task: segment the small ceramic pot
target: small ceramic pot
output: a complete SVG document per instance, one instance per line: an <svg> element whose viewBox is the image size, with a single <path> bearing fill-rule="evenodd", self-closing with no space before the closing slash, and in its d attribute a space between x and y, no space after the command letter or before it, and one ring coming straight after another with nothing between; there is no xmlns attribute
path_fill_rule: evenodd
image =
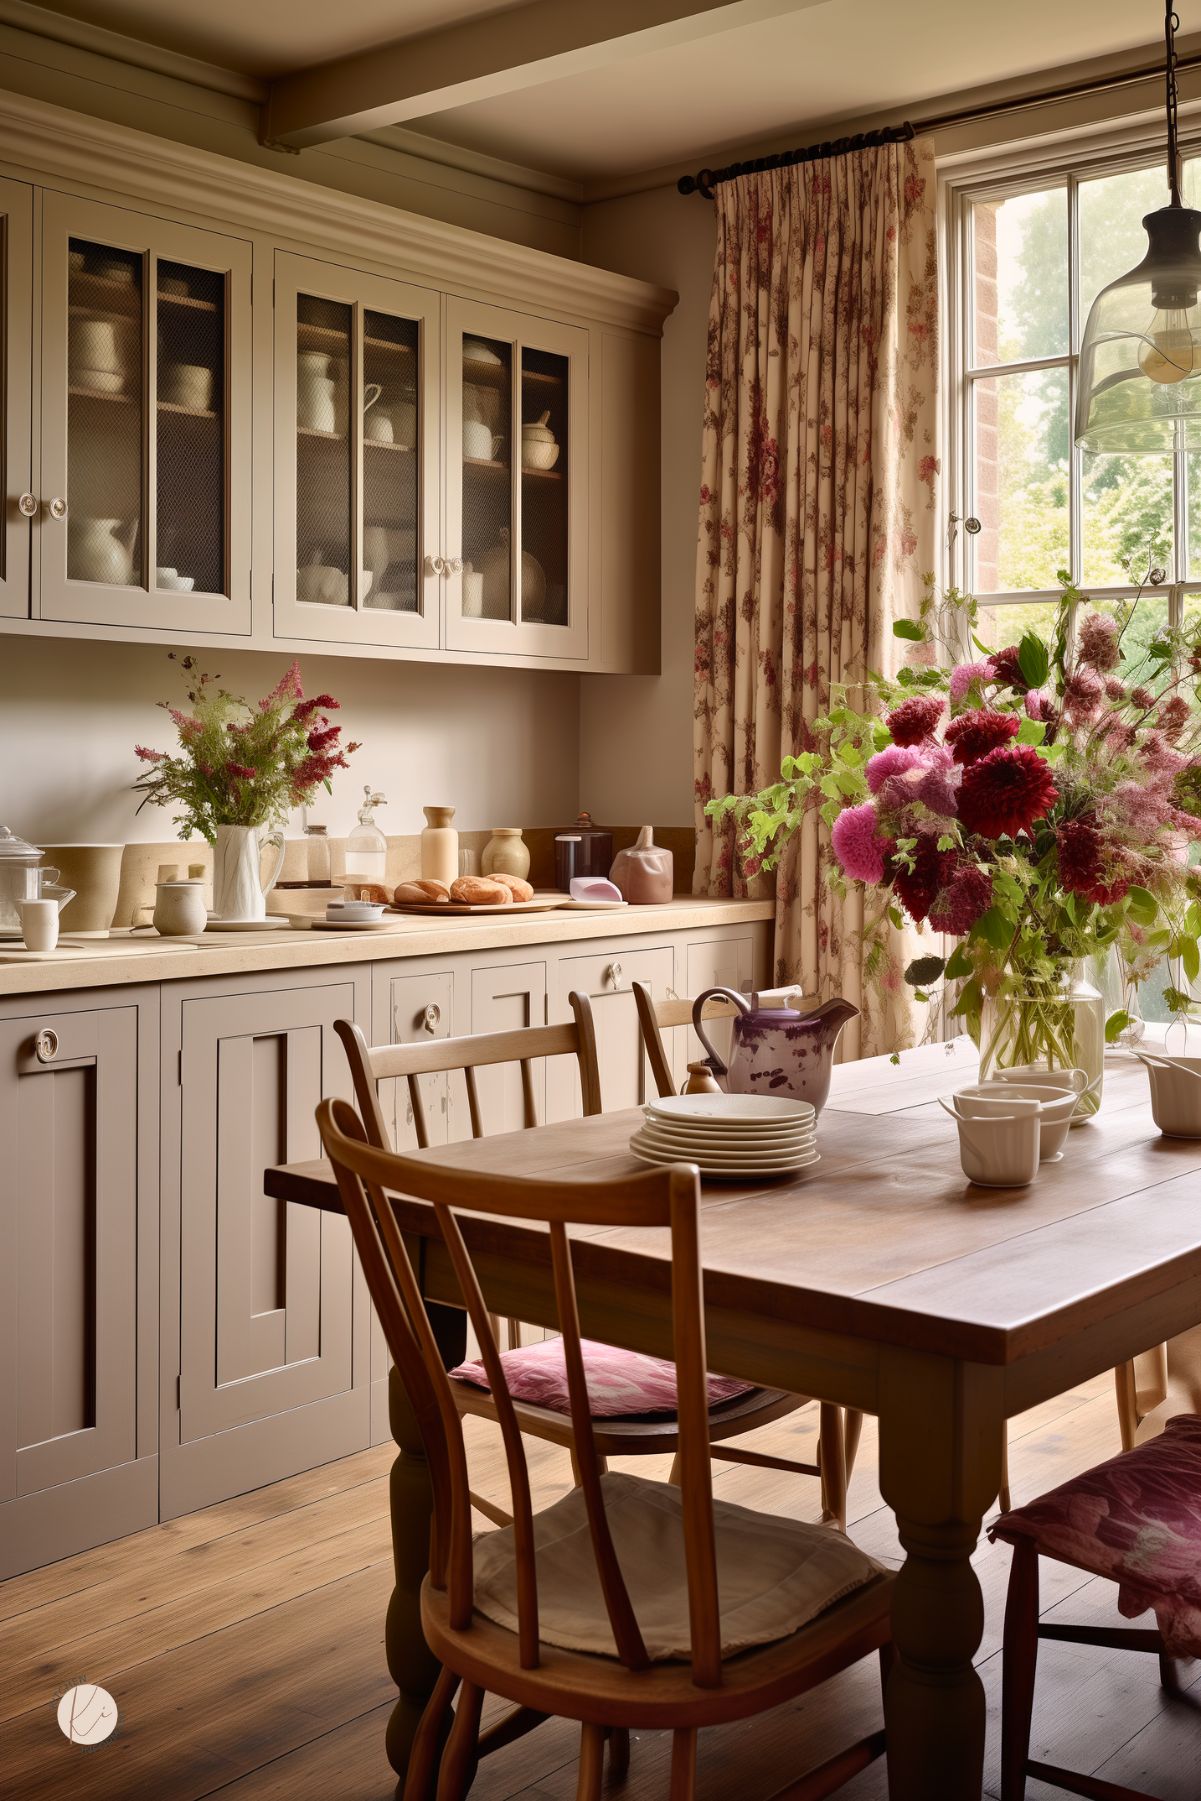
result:
<svg viewBox="0 0 1201 1801"><path fill-rule="evenodd" d="M159 935L167 937L202 934L206 930L207 914L204 883L200 881L174 880L158 883L152 922Z"/></svg>
<svg viewBox="0 0 1201 1801"><path fill-rule="evenodd" d="M23 942L29 951L44 952L52 950L56 947L59 935L60 908L58 902L52 899L27 899L18 903Z"/></svg>
<svg viewBox="0 0 1201 1801"><path fill-rule="evenodd" d="M1163 1136L1185 1138L1201 1138L1201 1058L1152 1053L1140 1048L1134 1053L1147 1069L1150 1085L1152 1113L1156 1125Z"/></svg>
<svg viewBox="0 0 1201 1801"><path fill-rule="evenodd" d="M531 858L529 850L523 841L521 828L493 828L492 835L485 846L481 861L481 874L486 877L499 873L522 879L528 878Z"/></svg>
<svg viewBox="0 0 1201 1801"><path fill-rule="evenodd" d="M961 1164L965 1175L974 1184L991 1187L1021 1187L1029 1185L1037 1175L1040 1158L1040 1107L1037 1101L1014 1098L1008 1115L985 1118L963 1117L952 1103L941 1097L939 1102L956 1121L959 1135Z"/></svg>

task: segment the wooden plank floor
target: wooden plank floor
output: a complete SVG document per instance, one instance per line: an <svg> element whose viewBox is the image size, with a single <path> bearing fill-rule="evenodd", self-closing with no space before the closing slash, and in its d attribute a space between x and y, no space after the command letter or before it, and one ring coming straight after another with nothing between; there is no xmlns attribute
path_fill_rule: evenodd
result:
<svg viewBox="0 0 1201 1801"><path fill-rule="evenodd" d="M383 1660L382 1625L390 1579L385 1448L366 1452L0 1585L0 1795L19 1801L236 1801L388 1801L395 1790L382 1745L391 1692ZM1046 1645L1041 1656L1034 1754L1145 1789L1161 1801L1197 1801L1201 1793L1201 1664L1184 1666L1189 1695L1173 1700L1158 1689L1154 1659L1081 1647ZM874 1667L863 1666L792 1707L703 1736L699 1794L703 1801L759 1801L880 1718ZM1086 1384L1012 1424L1011 1461L1015 1497L1029 1497L1118 1449L1112 1384L1108 1377ZM481 1766L472 1801L573 1801L577 1730L551 1722ZM987 1794L998 1794L996 1755L1000 1632L1009 1552L984 1543L976 1556L988 1617L979 1660L991 1710ZM107 1686L121 1709L118 1733L100 1748L74 1748L59 1734L54 1715L60 1693L79 1679ZM851 1492L852 1535L863 1548L889 1563L899 1561L895 1528L876 1488L874 1431L869 1421ZM719 1491L731 1499L816 1519L816 1484L773 1472L719 1465ZM1052 1617L1116 1623L1112 1589L1060 1566L1044 1565L1043 1610ZM666 1793L668 1746L663 1734L636 1735L625 1801L650 1801ZM816 1408L761 1432L760 1447L814 1454ZM499 1458L489 1425L470 1420L477 1485L501 1498ZM566 1457L547 1446L533 1446L540 1501L567 1485ZM843 1790L846 1801L887 1801L882 1764ZM1062 1792L1031 1783L1028 1801L1050 1801Z"/></svg>

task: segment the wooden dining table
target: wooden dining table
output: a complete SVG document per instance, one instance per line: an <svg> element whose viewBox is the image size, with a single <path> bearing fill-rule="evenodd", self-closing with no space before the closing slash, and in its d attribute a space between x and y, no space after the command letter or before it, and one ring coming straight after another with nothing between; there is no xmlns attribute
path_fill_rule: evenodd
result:
<svg viewBox="0 0 1201 1801"><path fill-rule="evenodd" d="M714 1370L877 1415L882 1496L895 1514L905 1558L894 1589L895 1657L885 1700L892 1801L975 1801L982 1793L985 1697L973 1660L983 1633L983 1601L971 1556L999 1489L1005 1420L1201 1322L1201 1142L1161 1138L1151 1120L1146 1073L1127 1053L1108 1057L1101 1112L1071 1133L1064 1156L1024 1189L989 1189L968 1184L960 1168L954 1128L935 1098L974 1078L975 1051L962 1041L838 1067L817 1131L821 1162L794 1179L702 1186L702 1233L708 1361ZM423 1644L418 1611L433 1500L419 1434L406 1395L393 1372L389 1415L398 1450L390 1481L396 1581L387 1612L386 1655L400 1694L388 1729L387 1752L399 1773L437 1669ZM667 1234L627 1229L573 1233L583 1331L590 1337L662 1357L671 1354ZM432 1149L422 1159L497 1174L572 1179L620 1175L638 1167L627 1145L641 1114L635 1109ZM540 1227L484 1217L469 1219L465 1233L490 1306L497 1314L553 1327L555 1308L545 1237ZM464 1321L452 1274L425 1205L396 1197L393 1204L414 1249L448 1363L463 1356ZM312 1162L268 1170L266 1192L285 1201L340 1211L328 1165Z"/></svg>

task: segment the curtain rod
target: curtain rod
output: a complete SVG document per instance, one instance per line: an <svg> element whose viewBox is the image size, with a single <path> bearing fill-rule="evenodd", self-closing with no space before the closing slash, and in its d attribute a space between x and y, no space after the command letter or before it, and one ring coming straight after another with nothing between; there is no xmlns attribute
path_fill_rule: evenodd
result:
<svg viewBox="0 0 1201 1801"><path fill-rule="evenodd" d="M1010 113L1095 93L1113 91L1162 76L1163 65L1161 61L1122 73L1082 80L920 119L916 127L909 122L826 141L808 147L731 164L719 169L702 168L695 176L683 176L676 185L682 195L697 193L711 200L715 186L738 177L819 160L825 160L885 144L909 141L918 131L927 132L942 130L983 118L1004 116ZM1178 58L1177 71L1201 67L1201 54Z"/></svg>

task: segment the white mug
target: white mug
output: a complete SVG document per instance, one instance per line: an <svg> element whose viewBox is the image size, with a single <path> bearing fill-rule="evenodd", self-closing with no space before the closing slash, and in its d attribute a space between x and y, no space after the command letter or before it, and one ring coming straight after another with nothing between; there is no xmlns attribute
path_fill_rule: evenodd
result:
<svg viewBox="0 0 1201 1801"><path fill-rule="evenodd" d="M504 441L502 436L493 434L488 424L478 420L464 420L462 438L464 455L474 460L490 461L495 459Z"/></svg>
<svg viewBox="0 0 1201 1801"><path fill-rule="evenodd" d="M59 936L60 904L57 899L27 899L18 903L23 939L27 950L41 952L53 950L57 945Z"/></svg>
<svg viewBox="0 0 1201 1801"><path fill-rule="evenodd" d="M163 399L169 403L183 406L196 411L207 411L211 404L214 382L214 372L209 366L177 363L166 366L163 375Z"/></svg>
<svg viewBox="0 0 1201 1801"><path fill-rule="evenodd" d="M389 443L394 442L394 431L393 422L386 412L380 411L367 416L364 426L364 436L367 441Z"/></svg>
<svg viewBox="0 0 1201 1801"><path fill-rule="evenodd" d="M337 409L335 397L335 383L328 377L307 376L298 384L297 401L297 411L298 423L302 429L333 433L337 428Z"/></svg>

